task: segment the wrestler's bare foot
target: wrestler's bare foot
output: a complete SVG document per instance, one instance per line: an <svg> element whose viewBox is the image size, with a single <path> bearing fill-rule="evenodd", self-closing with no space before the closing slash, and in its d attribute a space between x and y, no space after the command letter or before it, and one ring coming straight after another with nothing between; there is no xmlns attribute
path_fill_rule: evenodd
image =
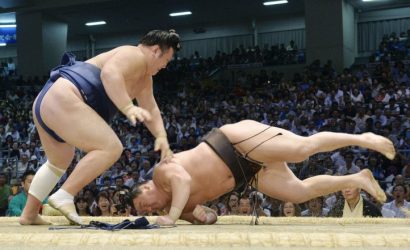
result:
<svg viewBox="0 0 410 250"><path fill-rule="evenodd" d="M19 223L22 225L50 225L51 223L44 220L43 220L41 216L37 214L35 217L31 218L29 218L25 216L21 216L19 219Z"/></svg>
<svg viewBox="0 0 410 250"><path fill-rule="evenodd" d="M392 142L388 139L382 136L374 134L375 133L368 132L368 133L361 134L364 138L368 148L376 151L379 152L387 157L388 159L393 160L396 154L394 146Z"/></svg>
<svg viewBox="0 0 410 250"><path fill-rule="evenodd" d="M384 190L380 187L378 183L374 178L372 172L368 169L364 169L358 173L361 179L362 178L363 178L362 183L363 187L362 188L375 198L378 202L384 203L386 200L386 196Z"/></svg>

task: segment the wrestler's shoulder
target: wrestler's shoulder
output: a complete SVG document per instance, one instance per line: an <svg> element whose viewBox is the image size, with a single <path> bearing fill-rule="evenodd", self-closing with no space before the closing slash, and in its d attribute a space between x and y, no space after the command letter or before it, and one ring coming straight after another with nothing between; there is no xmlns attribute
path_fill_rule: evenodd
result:
<svg viewBox="0 0 410 250"><path fill-rule="evenodd" d="M156 166L154 171L157 173L162 174L169 174L173 172L183 171L183 167L179 164L177 162L171 161L167 161L169 162L164 162L157 166Z"/></svg>
<svg viewBox="0 0 410 250"><path fill-rule="evenodd" d="M122 53L126 52L127 53L132 53L130 54L135 55L142 56L143 54L140 48L136 46L132 45L122 45L124 46L120 46L112 50L113 51L118 52L122 52Z"/></svg>

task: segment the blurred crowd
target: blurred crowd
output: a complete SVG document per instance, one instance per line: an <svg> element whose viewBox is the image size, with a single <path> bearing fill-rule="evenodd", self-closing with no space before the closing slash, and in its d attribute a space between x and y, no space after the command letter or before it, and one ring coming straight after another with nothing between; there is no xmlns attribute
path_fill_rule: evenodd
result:
<svg viewBox="0 0 410 250"><path fill-rule="evenodd" d="M288 47L282 46L261 50L257 47L246 49L242 46L228 55L218 52L214 58L202 59L197 52L190 58L176 59L154 79L155 95L161 110L172 151L177 152L195 147L204 135L213 128L246 119L250 119L274 126L285 128L299 135L308 136L321 131L356 133L372 132L390 138L398 151L397 157L391 162L378 153L355 147L347 148L329 153L316 155L301 163L288 165L294 174L301 179L320 174L343 175L355 173L365 168L370 169L388 195L388 201L381 205L359 189L351 189L313 199L303 204L297 204L268 197L251 188L243 194L233 192L207 204L221 215L296 216L353 216L358 203L362 208L362 216L406 217L410 204L410 120L410 67L408 61L383 55L371 69L365 65L357 65L337 73L330 61L325 62L315 61L290 79L275 71L269 72L261 66L260 73L250 74L240 70L237 82L219 83L210 77L215 69L222 66L260 62L264 65L299 62L296 45L289 43ZM0 92L0 215L18 216L22 205L26 194L33 175L47 159L41 146L31 115L31 105L41 86L32 87L14 86ZM154 139L143 125L131 126L125 117L118 115L111 125L122 141L125 149L121 157L113 166L80 192L74 201L80 215L105 216L122 216L137 215L136 211L126 203L126 195L132 186L152 178L152 171L160 156L152 150ZM83 153L77 150L73 163L57 186L62 184Z"/></svg>
<svg viewBox="0 0 410 250"><path fill-rule="evenodd" d="M379 45L378 49L369 59L370 62L375 62L380 61L384 59L391 60L406 60L410 59L410 29L405 32L401 32L399 35L393 32L389 35L384 35Z"/></svg>

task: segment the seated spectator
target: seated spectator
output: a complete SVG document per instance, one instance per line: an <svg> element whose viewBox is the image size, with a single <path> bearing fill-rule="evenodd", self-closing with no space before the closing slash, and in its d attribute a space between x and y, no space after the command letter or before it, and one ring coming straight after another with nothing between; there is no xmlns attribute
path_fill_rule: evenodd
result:
<svg viewBox="0 0 410 250"><path fill-rule="evenodd" d="M405 179L410 179L410 163L409 163L405 165L402 170L402 173L401 173ZM410 143L410 138L408 139L409 141Z"/></svg>
<svg viewBox="0 0 410 250"><path fill-rule="evenodd" d="M385 204L379 202L372 196L367 193L365 193L366 199L370 202L376 205L376 206L379 210L384 218L394 218L395 214L395 212L383 206Z"/></svg>
<svg viewBox="0 0 410 250"><path fill-rule="evenodd" d="M151 164L149 160L143 159L140 165L140 169L139 173L140 177L145 180L149 180L152 179L152 175L153 171L152 172Z"/></svg>
<svg viewBox="0 0 410 250"><path fill-rule="evenodd" d="M91 216L90 208L89 207L87 201L84 197L81 196L76 198L75 203L76 210L79 216Z"/></svg>
<svg viewBox="0 0 410 250"><path fill-rule="evenodd" d="M131 206L127 204L126 200L127 192L128 191L122 190L117 190L114 194L112 199L111 212L112 216L121 216L126 217L130 216L131 210Z"/></svg>
<svg viewBox="0 0 410 250"><path fill-rule="evenodd" d="M33 178L36 172L28 170L22 176L21 182L22 190L10 200L8 207L7 215L10 216L20 216L26 204L28 191L30 187ZM47 203L47 199L43 201L43 205Z"/></svg>
<svg viewBox="0 0 410 250"><path fill-rule="evenodd" d="M324 167L323 162L322 160L319 160L315 157L311 157L313 158L310 158L306 165L302 167L299 174L299 178L301 179L305 179L311 176L319 175L328 173L330 171Z"/></svg>
<svg viewBox="0 0 410 250"><path fill-rule="evenodd" d="M292 39L287 46L286 49L286 51L296 51L298 49L294 41Z"/></svg>
<svg viewBox="0 0 410 250"><path fill-rule="evenodd" d="M355 218L366 217L382 217L381 211L376 205L365 199L361 195L361 188L349 188L342 190L343 199L340 199L329 213L329 216L334 217L346 217L350 218L355 217Z"/></svg>
<svg viewBox="0 0 410 250"><path fill-rule="evenodd" d="M405 200L407 193L407 189L405 185L401 184L396 184L398 185L395 185L392 192L394 200L390 202L383 205L383 209L384 208L391 210L395 213L394 217L397 218L407 218L410 210L410 202L409 202Z"/></svg>
<svg viewBox="0 0 410 250"><path fill-rule="evenodd" d="M24 154L25 154L30 157L31 155L29 148L28 148L26 143L22 142L24 143L21 143L19 151L20 151L20 156Z"/></svg>
<svg viewBox="0 0 410 250"><path fill-rule="evenodd" d="M29 158L27 154L23 154L22 153L21 158L17 165L17 176L20 177L29 169Z"/></svg>
<svg viewBox="0 0 410 250"><path fill-rule="evenodd" d="M393 197L393 189L396 185L400 184L405 185L405 177L404 179L403 175L399 174L395 176L394 177L392 183L392 185L388 186L388 188L386 190L386 194L391 197Z"/></svg>
<svg viewBox="0 0 410 250"><path fill-rule="evenodd" d="M10 187L7 183L7 179L5 174L4 173L0 173L0 216L5 216L8 205L9 198L12 192Z"/></svg>
<svg viewBox="0 0 410 250"><path fill-rule="evenodd" d="M96 190L91 189L87 187L88 188L82 189L84 190L83 195L82 197L86 200L89 211L90 211L92 215L94 213L91 211L95 211L96 206L97 208L97 203L95 201L95 195L98 191L98 187Z"/></svg>
<svg viewBox="0 0 410 250"><path fill-rule="evenodd" d="M235 192L232 192L229 196L227 204L227 215L238 215L239 213L239 193Z"/></svg>
<svg viewBox="0 0 410 250"><path fill-rule="evenodd" d="M8 157L11 158L21 159L20 158L20 152L18 146L18 142L17 142L13 139L12 138L12 143L10 148L8 148L9 153ZM11 135L7 135L6 138L6 143L9 137L10 138Z"/></svg>
<svg viewBox="0 0 410 250"><path fill-rule="evenodd" d="M369 156L368 161L367 168L371 170L375 179L379 181L382 181L385 177L385 170L382 165L380 160L379 159L376 155L373 154Z"/></svg>
<svg viewBox="0 0 410 250"><path fill-rule="evenodd" d="M138 171L135 170L129 173L128 173L130 177L125 181L124 185L130 187L128 188L132 188L135 185L143 181L144 181L140 176Z"/></svg>
<svg viewBox="0 0 410 250"><path fill-rule="evenodd" d="M262 204L263 209L265 213L268 217L272 217L270 216L276 217L280 216L279 206L280 206L281 201L273 198L269 196L266 196Z"/></svg>
<svg viewBox="0 0 410 250"><path fill-rule="evenodd" d="M239 201L239 215L251 215L252 212L251 203L250 199L247 197L242 197Z"/></svg>
<svg viewBox="0 0 410 250"><path fill-rule="evenodd" d="M115 179L115 189L117 189L117 190L122 188L124 184L124 180L122 176L117 176Z"/></svg>
<svg viewBox="0 0 410 250"><path fill-rule="evenodd" d="M308 201L307 204L308 209L305 210L301 212L301 216L308 217L325 217L328 215L329 211L329 209L323 207L323 197L317 197Z"/></svg>
<svg viewBox="0 0 410 250"><path fill-rule="evenodd" d="M343 199L344 199L341 192L337 192L335 193L327 195L329 196L324 197L324 207L329 208L327 209L332 210L335 206L336 204L341 203L340 200Z"/></svg>
<svg viewBox="0 0 410 250"><path fill-rule="evenodd" d="M352 102L356 103L359 102L363 103L364 101L364 97L360 91L356 88L355 87L351 93L350 92L350 97L352 101Z"/></svg>
<svg viewBox="0 0 410 250"><path fill-rule="evenodd" d="M10 76L14 76L16 71L16 68L15 63L14 63L12 58L9 58L7 63L7 67L8 75Z"/></svg>
<svg viewBox="0 0 410 250"><path fill-rule="evenodd" d="M361 169L354 164L353 163L353 157L354 159L353 153L349 152L347 152L344 158L345 164L340 165L337 171L338 174L341 175L352 174L360 172Z"/></svg>
<svg viewBox="0 0 410 250"><path fill-rule="evenodd" d="M108 192L103 191L98 194L96 199L97 205L97 206L93 212L93 215L96 216L112 216L111 209L111 202L107 193Z"/></svg>
<svg viewBox="0 0 410 250"><path fill-rule="evenodd" d="M254 210L250 213L253 215L258 216L267 216L267 212L266 214L262 206L263 200L263 194L259 192L255 191L253 191L250 195L249 197L251 209Z"/></svg>
<svg viewBox="0 0 410 250"><path fill-rule="evenodd" d="M208 203L208 207L215 211L217 214L217 215L221 215L221 212L219 206L218 207L217 203L213 202L209 204Z"/></svg>
<svg viewBox="0 0 410 250"><path fill-rule="evenodd" d="M38 159L36 155L32 155L30 158L29 164L28 166L28 170L34 171L35 172L39 169L42 164L41 165L38 161Z"/></svg>
<svg viewBox="0 0 410 250"><path fill-rule="evenodd" d="M363 170L365 167L364 163L364 159L362 158L356 158L354 162L354 165L361 170Z"/></svg>
<svg viewBox="0 0 410 250"><path fill-rule="evenodd" d="M297 217L301 216L301 209L299 205L291 202L283 201L285 202L282 202L279 208L280 212L280 216L289 217Z"/></svg>
<svg viewBox="0 0 410 250"><path fill-rule="evenodd" d="M111 186L111 178L109 176L105 176L103 179L103 181L102 185L100 189L100 191L108 190Z"/></svg>

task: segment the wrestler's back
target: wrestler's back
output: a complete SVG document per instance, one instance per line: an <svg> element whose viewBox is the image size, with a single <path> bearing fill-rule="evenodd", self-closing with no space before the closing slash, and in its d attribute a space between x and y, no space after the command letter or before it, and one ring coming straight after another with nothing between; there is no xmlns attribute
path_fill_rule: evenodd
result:
<svg viewBox="0 0 410 250"><path fill-rule="evenodd" d="M91 58L88 60L86 62L94 65L101 69L102 69L105 63L106 62L121 49L130 49L127 47L133 47L131 46L122 46L118 47L109 51L99 54L92 58Z"/></svg>
<svg viewBox="0 0 410 250"><path fill-rule="evenodd" d="M204 143L201 143L193 149L175 154L175 160L190 174L192 179L191 188L191 195L186 207L193 207L198 204L202 204L207 201L213 200L230 191L234 188L235 182L231 172L224 162L222 161L208 145Z"/></svg>

